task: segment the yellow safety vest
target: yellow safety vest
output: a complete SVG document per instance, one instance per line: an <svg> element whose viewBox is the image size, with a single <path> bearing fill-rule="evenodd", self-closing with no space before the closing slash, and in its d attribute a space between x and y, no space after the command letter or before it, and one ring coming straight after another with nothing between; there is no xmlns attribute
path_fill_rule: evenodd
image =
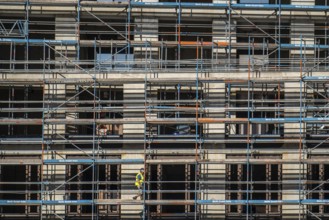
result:
<svg viewBox="0 0 329 220"><path fill-rule="evenodd" d="M135 186L139 187L143 184L144 180L144 177L142 173L140 171L138 174L137 172Z"/></svg>

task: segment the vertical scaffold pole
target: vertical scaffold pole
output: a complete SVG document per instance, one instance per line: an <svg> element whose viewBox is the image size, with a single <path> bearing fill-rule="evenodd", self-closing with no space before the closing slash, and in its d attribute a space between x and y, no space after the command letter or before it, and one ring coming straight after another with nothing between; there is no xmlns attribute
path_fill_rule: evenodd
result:
<svg viewBox="0 0 329 220"><path fill-rule="evenodd" d="M45 140L45 136L44 138L45 132L45 94L45 80L43 83L43 100L42 105L43 109L42 114L42 137L41 154L41 158L40 177L40 199L42 202L40 206L40 220L44 219L43 218L43 201L45 200L44 195L44 180L43 176L44 166L43 168L44 162L44 152L45 144L44 146Z"/></svg>
<svg viewBox="0 0 329 220"><path fill-rule="evenodd" d="M195 179L194 190L195 190L194 194L194 198L195 210L194 208L195 216L194 214L195 220L197 219L197 211L198 213L197 207L198 209L197 202L198 196L197 191L197 187L198 169L198 104L199 94L198 96L199 83L198 79L199 73L199 39L197 39L196 56L196 88L195 101L196 99L195 108L195 117L196 115L195 130Z"/></svg>
<svg viewBox="0 0 329 220"><path fill-rule="evenodd" d="M126 31L127 29L126 37L128 41L127 44L128 42L127 48L126 59L129 63L130 60L128 60L128 55L130 54L130 50L131 44L130 46L131 26L131 1L133 0L129 0L128 2L127 17L127 27ZM129 70L129 66L130 66L128 62L128 68Z"/></svg>
<svg viewBox="0 0 329 220"><path fill-rule="evenodd" d="M178 71L180 68L181 52L181 0L179 0L178 18L177 36L178 38Z"/></svg>
<svg viewBox="0 0 329 220"><path fill-rule="evenodd" d="M145 72L144 83L144 143L143 147L144 151L144 161L143 165L144 169L144 181L142 192L143 198L142 209L142 219L145 220L147 219L146 214L149 214L147 213L146 212L146 197L145 199L146 193L146 183L149 187L149 181L145 181L146 180L146 176L147 170L145 169L150 167L146 167L146 159L149 159L147 158L146 157L146 149L147 141L146 137L147 127L147 89L147 75ZM149 148L148 151L150 150Z"/></svg>
<svg viewBox="0 0 329 220"><path fill-rule="evenodd" d="M281 65L281 1L283 0L279 0L279 12L278 27L279 25L278 30L278 45L279 43L278 48L278 67L280 71Z"/></svg>
<svg viewBox="0 0 329 220"><path fill-rule="evenodd" d="M247 134L247 153L246 158L247 156L247 162L246 167L247 171L246 178L247 176L246 189L246 219L249 220L249 180L250 166L249 162L250 146L250 105L250 89L251 77L250 79L251 71L251 67L250 63L251 59L251 44L250 46L251 40L249 35L248 40L248 115Z"/></svg>
<svg viewBox="0 0 329 220"><path fill-rule="evenodd" d="M228 56L228 60L229 70L231 70L231 45L232 41L231 32L231 11L232 13L231 8L231 0L228 0L229 8L228 6L229 20L229 42L228 49L229 51Z"/></svg>
<svg viewBox="0 0 329 220"><path fill-rule="evenodd" d="M26 16L25 27L25 31L24 33L26 42L25 57L25 62L26 60L24 67L26 71L28 68L29 52L29 12L30 14L29 10L30 4L29 0L27 0L25 4L26 15L24 16Z"/></svg>
<svg viewBox="0 0 329 220"><path fill-rule="evenodd" d="M302 162L302 72L303 68L302 61L302 50L303 52L302 43L302 36L300 36L300 95L299 99L300 104L299 121L299 177L298 184L299 202L299 220L301 219L301 208L302 204L301 203L302 195L301 190L302 192L301 178L302 172L301 174Z"/></svg>
<svg viewBox="0 0 329 220"><path fill-rule="evenodd" d="M97 208L95 205L95 200L97 199L98 195L97 196L98 192L95 190L96 182L99 182L95 180L96 175L96 166L95 162L96 152L95 153L96 147L96 133L97 135L96 128L97 130L96 121L96 116L97 118L96 111L96 97L98 97L97 94L97 78L96 71L94 71L93 80L93 131L92 158L92 220L94 220L96 215L96 219L98 219ZM96 214L95 216L95 212L96 210Z"/></svg>
<svg viewBox="0 0 329 220"><path fill-rule="evenodd" d="M76 45L77 51L76 58L77 62L79 62L80 56L80 13L81 9L80 0L77 0L77 24L76 22L77 28L76 26L77 32L77 47Z"/></svg>

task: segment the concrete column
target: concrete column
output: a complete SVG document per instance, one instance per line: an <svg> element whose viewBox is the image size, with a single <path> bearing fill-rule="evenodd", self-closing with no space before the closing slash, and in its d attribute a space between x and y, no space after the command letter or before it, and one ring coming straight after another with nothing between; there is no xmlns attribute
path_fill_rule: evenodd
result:
<svg viewBox="0 0 329 220"><path fill-rule="evenodd" d="M135 195L137 195L137 189L135 185L135 177L139 170L139 169L143 167L143 165L129 164L122 164L121 167L121 180L129 182L129 184L123 185L122 186L121 200L132 200ZM125 219L129 218L134 219L138 219L140 218L139 214L143 211L143 205L121 205L121 218ZM123 159L144 159L144 155L142 154L124 154L120 156ZM134 192L131 191L134 190Z"/></svg>
<svg viewBox="0 0 329 220"><path fill-rule="evenodd" d="M56 69L66 70L75 68L74 63L77 59L77 52L75 46L66 45L64 41L70 40L74 41L78 38L76 26L76 17L71 15L65 15L63 16L59 15L55 17L55 40L63 41L62 46L55 46L55 51ZM71 96L75 95L75 85L50 85L50 89L49 93L50 97L51 95L50 100L63 100L64 101ZM79 114L73 113L67 115L63 114L55 114L55 118L77 118ZM56 125L56 132L61 132L62 134L66 132L65 125ZM70 125L70 131L77 131L74 125ZM68 104L68 107L73 107L72 105ZM54 124L49 126L54 127ZM46 94L48 91L46 88Z"/></svg>
<svg viewBox="0 0 329 220"><path fill-rule="evenodd" d="M243 125L230 124L228 125L229 130L230 131L228 131L230 135L235 134L237 134L237 128L238 126L243 127ZM227 92L229 93L230 93L230 94L229 98L233 100L236 100L237 96L237 94L236 96L238 90L240 89L238 88L232 88L231 87L230 92L229 92L229 88ZM236 118L236 112L230 112L228 116L226 117L232 118ZM235 105L237 104L232 104L230 103L228 107L236 107Z"/></svg>
<svg viewBox="0 0 329 220"><path fill-rule="evenodd" d="M43 173L43 180L44 182L48 182L51 184L46 185L45 188L46 191L51 191L58 187L58 184L54 184L56 180L56 182L62 182L66 181L66 165L47 165L47 168L44 168ZM45 206L45 204L42 208L42 214L44 215L49 214L54 215L55 212L58 216L65 216L65 209L66 209L65 205L49 205ZM55 191L51 193L48 193L42 195L46 197L44 197L43 200L48 201L60 200L64 200L68 198L65 197L65 185L63 185ZM45 154L44 159L64 159L58 155L48 153L50 154Z"/></svg>
<svg viewBox="0 0 329 220"><path fill-rule="evenodd" d="M47 168L44 168L43 173L44 182L65 181L66 167L65 165L48 165ZM60 100L64 102L66 94L65 93L65 84L45 84L45 100L54 101ZM65 134L65 125L57 124L45 124L44 130L44 134L47 139L51 139L56 136ZM65 216L65 206L55 206L43 206L42 213L44 215L48 213L55 213L60 216ZM65 195L64 191L65 189L65 185L59 189L62 193L54 192L56 193L47 194L44 200L51 200L49 201L57 200L61 200L65 199ZM45 114L45 118L61 119L65 118L65 113L59 112L51 113L49 115ZM62 159L58 155L52 154L46 154L44 159ZM65 145L50 145L49 147L53 150L58 149L64 149ZM47 185L45 190L49 191L53 190L56 186L52 184ZM46 108L50 107L54 108L61 104L50 104L49 106L45 105Z"/></svg>
<svg viewBox="0 0 329 220"><path fill-rule="evenodd" d="M228 19L224 20L214 19L213 22L213 42L223 46L223 47L213 49L213 57L215 61L216 59L216 65L221 65L219 66L228 65L229 49L226 47L225 49L224 47L225 44L229 44L231 40L231 43L236 43L236 21L231 20L231 39L230 38L229 27L230 27ZM213 3L220 4L229 4L229 0L213 0ZM235 59L236 55L236 49L231 49L230 54L231 52L231 57L229 58ZM238 2L235 0L231 0L231 4L235 4ZM233 64L233 60L231 60L231 64Z"/></svg>
<svg viewBox="0 0 329 220"><path fill-rule="evenodd" d="M76 87L76 85L67 85L66 84L65 89L66 100L70 99L72 101L78 101L80 97L75 95L79 92L80 87ZM65 129L65 133L72 134L78 134L78 129L77 125L66 125ZM66 118L69 119L78 119L79 117L79 113L73 112L67 112L66 114ZM73 108L78 107L78 105L77 104L73 104L69 102L65 104L67 105L65 106ZM93 91L92 92L93 94ZM73 97L75 98L72 98ZM93 97L92 98L93 100Z"/></svg>
<svg viewBox="0 0 329 220"><path fill-rule="evenodd" d="M205 181L225 181L226 177L226 164L201 164L201 176L203 176ZM205 216L206 219L220 219L225 217L225 205L220 205L206 205L201 207L202 216ZM225 200L225 183L216 184L210 184L204 188L211 190L222 190L222 193L211 193L205 192L201 195L201 199L206 200ZM226 155L220 153L220 150L216 149L210 150L207 154L207 159L212 160L222 160L226 159Z"/></svg>
<svg viewBox="0 0 329 220"><path fill-rule="evenodd" d="M55 40L61 40L65 41L70 40L77 40L78 37L76 29L76 18L73 16L62 16L58 15L55 19ZM66 60L68 59L71 61L75 61L77 55L76 51L76 47L74 46L65 45L65 43L64 43L60 46L55 46L55 50L60 53L55 53L55 57L56 61L58 61L61 63L57 63L56 68L65 69L70 68L74 68L74 65L70 62ZM67 59L64 58L66 57Z"/></svg>
<svg viewBox="0 0 329 220"><path fill-rule="evenodd" d="M314 24L315 23L310 20L306 21L308 22L298 21L293 21L291 24L291 44L301 45L301 36L302 38L302 43L304 49L304 44L309 45L313 45L317 43L315 42L314 41ZM309 50L304 50L303 48L302 55L307 61L306 67L307 66L314 66L314 51L313 49ZM298 50L290 50L290 58L293 58L293 65L294 69L298 69L300 65L300 49L296 49ZM314 0L292 0L291 3L293 5L315 5L315 4ZM300 14L301 12L293 12L293 14Z"/></svg>
<svg viewBox="0 0 329 220"><path fill-rule="evenodd" d="M229 25L229 21L227 20L222 20L214 19L213 22L213 43L218 44L219 48L214 48L213 51L213 57L215 68L219 66L221 66L225 65L226 67L229 62L228 60L229 56L231 58L231 62L229 63L233 64L233 59L235 59L236 55L236 49L231 49L231 51L228 50L230 49L226 46L232 43L236 43L236 23L235 21L231 21L231 25ZM230 36L229 29L231 28L231 39Z"/></svg>
<svg viewBox="0 0 329 220"><path fill-rule="evenodd" d="M124 138L137 138L142 139L144 136L144 124L133 124L129 123L129 119L144 119L144 112L139 113L133 112L128 112L124 110L123 112L125 120L127 118L127 122L123 124L123 134ZM144 104L140 102L145 99L144 96L145 93L144 88L144 84L124 84L123 87L123 96L124 100L130 102L125 104L125 107L129 107L140 106ZM133 102L136 101L135 103Z"/></svg>
<svg viewBox="0 0 329 220"><path fill-rule="evenodd" d="M157 19L153 17L143 16L143 13L152 12L152 9L146 9L140 9L140 13L141 17L135 18L135 25L136 23L135 31L134 40L138 41L142 41L146 44L141 47L135 47L134 50L134 54L136 61L142 61L146 60L148 63L145 68L151 68L156 66L158 62L156 61L151 61L154 59L158 59L159 55L159 51L157 47L153 47L148 44L148 42L157 41L158 41L158 19ZM158 0L143 0L143 2L158 2ZM145 64L142 64L141 67L145 67Z"/></svg>
<svg viewBox="0 0 329 220"><path fill-rule="evenodd" d="M215 109L221 107L225 107L225 103L217 100L224 100L225 98L225 83L208 83L206 92L208 101L207 103L207 107L212 107L216 108L207 112L209 118L224 118L226 117L225 112L224 110ZM204 133L206 137L213 138L224 138L225 134L225 123L210 123L204 125ZM215 77L215 74L210 74L210 77Z"/></svg>
<svg viewBox="0 0 329 220"><path fill-rule="evenodd" d="M55 51L56 69L64 70L76 68L72 62L75 62L76 58L76 50L75 46L70 46L65 44L66 40L77 40L76 25L76 20L74 16L67 15L63 16L59 15L55 17L55 40L64 41L61 46L55 46ZM56 101L60 100L64 102L67 98L67 94L68 88L63 84L52 84L46 85L45 92L45 100L51 100ZM50 165L44 172L43 174L45 178L44 181L65 181L66 167L65 165ZM50 125L45 126L45 132L46 136L51 137L53 135L59 134L63 135L66 133L66 129L65 125ZM44 214L49 213L55 213L60 216L65 216L65 206L44 206L42 211ZM65 200L65 193L60 193L55 192L53 195L49 195L46 199L53 200ZM72 118L73 115L67 115L63 112L57 112L49 115L50 118ZM55 155L46 155L46 159L63 159ZM64 148L64 146L51 146L50 145L51 149L58 148ZM55 104L50 107L55 107L61 104ZM64 192L66 186L63 186L62 191ZM69 89L70 90L74 89L72 85ZM73 117L76 118L77 114L76 113ZM58 77L55 74L54 78ZM45 118L49 117L47 115L46 114Z"/></svg>
<svg viewBox="0 0 329 220"><path fill-rule="evenodd" d="M290 183L282 186L282 200L299 200L299 181L298 183L300 171L301 173L301 180L305 179L304 176L305 174L303 170L299 171L301 167L300 166L299 164L282 164L282 180L285 181L290 181ZM298 205L282 205L282 219L294 219L298 218L299 212L302 216L303 214L303 208ZM281 156L283 160L287 159L291 159L298 160L299 158L299 154L290 154L286 153ZM290 184L293 183L294 183L295 181L295 184ZM300 198L303 199L303 197Z"/></svg>
<svg viewBox="0 0 329 220"><path fill-rule="evenodd" d="M285 118L299 118L300 116L300 110L298 107L301 105L295 101L300 99L300 83L298 82L286 82L284 85L285 89L284 87L285 98L286 104L285 102L286 107L296 107L293 109L286 109L284 110L285 116ZM288 137L298 138L300 135L300 123L298 122L296 123L285 123L284 126L284 131L285 137L290 138Z"/></svg>

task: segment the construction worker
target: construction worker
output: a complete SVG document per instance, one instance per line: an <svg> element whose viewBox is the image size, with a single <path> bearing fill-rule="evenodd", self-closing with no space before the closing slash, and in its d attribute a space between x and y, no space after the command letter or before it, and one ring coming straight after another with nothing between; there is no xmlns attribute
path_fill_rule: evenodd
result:
<svg viewBox="0 0 329 220"><path fill-rule="evenodd" d="M136 174L136 178L135 185L138 189L138 194L132 198L135 200L139 197L141 197L141 199L143 199L143 195L144 179L144 168L141 168L139 172Z"/></svg>

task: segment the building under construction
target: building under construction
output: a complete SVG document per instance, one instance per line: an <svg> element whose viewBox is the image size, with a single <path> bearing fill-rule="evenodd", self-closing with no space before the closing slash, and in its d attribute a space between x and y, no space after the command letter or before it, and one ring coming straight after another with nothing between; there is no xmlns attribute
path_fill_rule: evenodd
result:
<svg viewBox="0 0 329 220"><path fill-rule="evenodd" d="M0 0L0 219L14 219L105 219L193 219L198 220L221 219L329 219L329 31L329 0L14 0ZM135 185L135 176L142 166L145 170L145 181L142 199L132 200L138 191Z"/></svg>

